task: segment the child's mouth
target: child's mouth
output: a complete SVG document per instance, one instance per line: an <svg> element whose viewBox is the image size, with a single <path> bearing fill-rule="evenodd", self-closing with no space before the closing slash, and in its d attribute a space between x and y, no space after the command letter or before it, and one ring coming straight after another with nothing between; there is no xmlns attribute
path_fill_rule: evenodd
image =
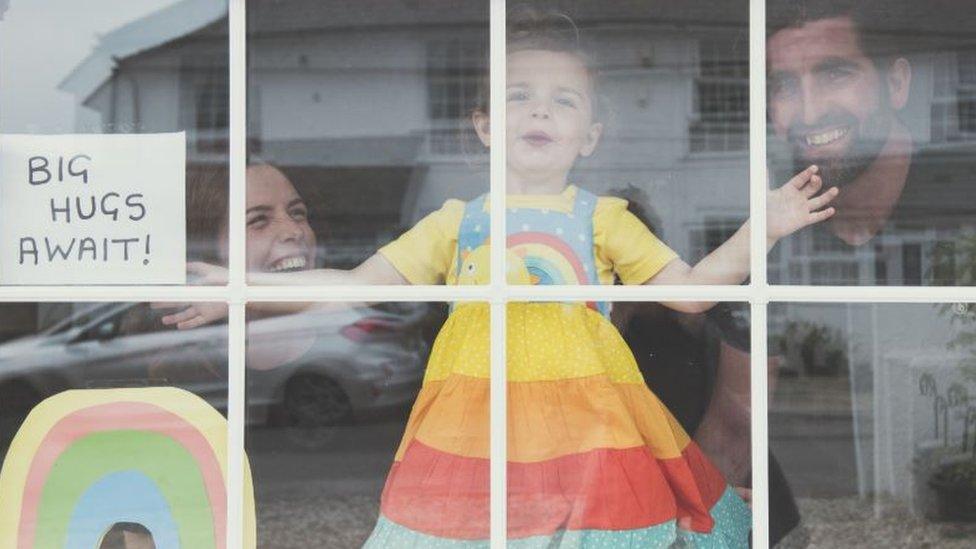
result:
<svg viewBox="0 0 976 549"><path fill-rule="evenodd" d="M523 134L522 139L531 145L537 147L541 147L554 142L554 139L548 134L544 132L531 132Z"/></svg>

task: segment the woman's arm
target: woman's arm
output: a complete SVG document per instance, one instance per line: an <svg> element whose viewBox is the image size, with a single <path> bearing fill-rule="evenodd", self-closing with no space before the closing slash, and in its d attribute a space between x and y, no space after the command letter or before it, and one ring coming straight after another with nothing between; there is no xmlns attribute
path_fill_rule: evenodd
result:
<svg viewBox="0 0 976 549"><path fill-rule="evenodd" d="M282 273L251 272L247 274L248 283L256 285L405 285L410 284L389 261L379 253L375 253L361 264L351 270L329 269L320 269Z"/></svg>
<svg viewBox="0 0 976 549"><path fill-rule="evenodd" d="M377 253L352 270L320 269L287 273L247 273L248 283L258 285L405 285L410 283L383 256ZM164 325L176 325L180 329L190 329L213 322L227 316L227 306L223 303L200 302L176 304L170 303L155 303L152 308L180 308L180 311L161 317ZM249 310L274 315L290 314L326 308L335 308L335 304L325 304L314 302L271 302L257 301L248 304ZM204 285L226 285L228 280L228 269L205 263L193 262L187 265L188 272L196 276L194 283Z"/></svg>
<svg viewBox="0 0 976 549"><path fill-rule="evenodd" d="M823 184L815 166L811 166L795 176L780 188L769 192L767 198L767 253L778 240L806 226L825 220L834 214L834 208L822 209L836 197L839 191L834 187L817 195ZM680 259L673 260L644 284L699 285L721 285L740 284L749 276L749 266L750 223L748 219L728 240L692 267ZM707 302L664 302L666 306L679 311L692 313L706 311L715 304Z"/></svg>

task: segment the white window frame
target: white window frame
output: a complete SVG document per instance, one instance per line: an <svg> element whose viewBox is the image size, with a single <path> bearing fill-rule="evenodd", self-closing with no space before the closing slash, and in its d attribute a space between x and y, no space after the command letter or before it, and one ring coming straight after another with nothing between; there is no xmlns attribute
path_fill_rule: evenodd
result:
<svg viewBox="0 0 976 549"><path fill-rule="evenodd" d="M724 301L749 302L751 311L751 428L753 485L754 547L768 547L767 305L771 302L950 303L976 301L976 287L910 287L770 286L767 281L765 217L753 215L751 238L751 280L743 286L577 286L557 287L507 286L504 281L504 247L491 247L491 284L487 286L353 286L267 287L248 286L245 279L245 165L247 150L246 0L228 0L229 19L230 93L229 285L222 287L136 286L0 286L0 302L113 301L221 301L229 304L228 339L228 479L239 479L228 483L228 547L242 547L243 504L242 491L245 420L245 304L249 302L290 301L477 301L490 302L491 316L491 548L505 548L506 518L506 431L505 304L511 301L569 300L630 301ZM750 0L749 40L750 96L750 211L763 213L766 196L766 161L765 0ZM504 241L505 109L491 110L492 143L490 161L491 237L494 242ZM505 104L505 0L490 0L490 34L491 102L496 105Z"/></svg>

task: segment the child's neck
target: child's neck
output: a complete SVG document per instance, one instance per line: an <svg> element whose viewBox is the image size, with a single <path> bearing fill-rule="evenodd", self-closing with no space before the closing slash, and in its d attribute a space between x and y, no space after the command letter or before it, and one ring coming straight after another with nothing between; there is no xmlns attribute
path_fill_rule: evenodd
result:
<svg viewBox="0 0 976 549"><path fill-rule="evenodd" d="M510 195L557 195L562 193L568 185L566 173L559 174L555 174L551 176L527 176L512 172L510 169L507 173L506 186L506 193Z"/></svg>

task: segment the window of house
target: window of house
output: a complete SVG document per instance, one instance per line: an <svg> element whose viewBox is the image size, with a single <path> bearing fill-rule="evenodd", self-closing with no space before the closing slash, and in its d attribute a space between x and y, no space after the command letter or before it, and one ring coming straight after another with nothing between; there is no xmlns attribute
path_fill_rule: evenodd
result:
<svg viewBox="0 0 976 549"><path fill-rule="evenodd" d="M185 246L186 281L0 284L0 491L16 495L38 489L45 498L0 498L0 536L16 534L19 545L261 547L433 545L440 538L497 546L529 540L548 545L707 545L715 531L755 547L946 545L973 537L970 495L974 445L974 211L971 200L976 64L966 2L947 0L936 10L915 2L869 1L830 17L849 40L810 41L833 49L820 66L795 62L824 52L796 45L795 31L815 32L818 11L793 9L799 2L559 3L560 40L581 44L600 73L598 118L589 119L586 154L574 153L568 198L508 195L506 158L520 155L500 131L511 107L488 112L485 147L467 125L487 71L496 103L536 99L508 92L515 64L506 54L506 22L533 16L511 1L165 0L139 3L0 0L0 130L4 145L38 137L107 136L121 147L158 135L181 136L179 186L185 213L162 220ZM740 284L641 284L625 258L647 234L620 239L616 265L594 251L598 210L629 213L625 225L652 227L662 267L675 257L699 259L740 237L739 253L712 257L749 276ZM795 173L815 161L826 187L842 188L835 218L780 240L769 256L764 202ZM879 80L852 78L875 36L924 37L908 50L884 50L907 61ZM534 154L561 145L561 126L541 126L574 101L564 97L535 111L531 136L512 134ZM161 151L148 146L125 159L153 182ZM65 449L38 485L27 484L28 464ZM68 449L59 423L88 430ZM65 18L78 22L77 32L56 36L47 31ZM869 185L899 178L903 190L889 195ZM79 265L77 277L113 274L108 267ZM674 303L714 304L705 312L675 312ZM851 82L892 86L845 94ZM650 430L671 436L659 447L642 438ZM133 518L127 495L153 511ZM63 521L55 528L34 529L36 516ZM20 265L3 255L0 281ZM589 69L570 54L567 71ZM11 187L0 177L0 209ZM820 98L826 115L809 114ZM809 96L801 82L822 87Z"/></svg>
<svg viewBox="0 0 976 549"><path fill-rule="evenodd" d="M748 68L748 56L745 49L729 49L727 41L705 39L699 42L699 73L694 83L695 87L693 118L690 128L690 149L692 153L707 152L728 152L748 150L749 91Z"/></svg>

